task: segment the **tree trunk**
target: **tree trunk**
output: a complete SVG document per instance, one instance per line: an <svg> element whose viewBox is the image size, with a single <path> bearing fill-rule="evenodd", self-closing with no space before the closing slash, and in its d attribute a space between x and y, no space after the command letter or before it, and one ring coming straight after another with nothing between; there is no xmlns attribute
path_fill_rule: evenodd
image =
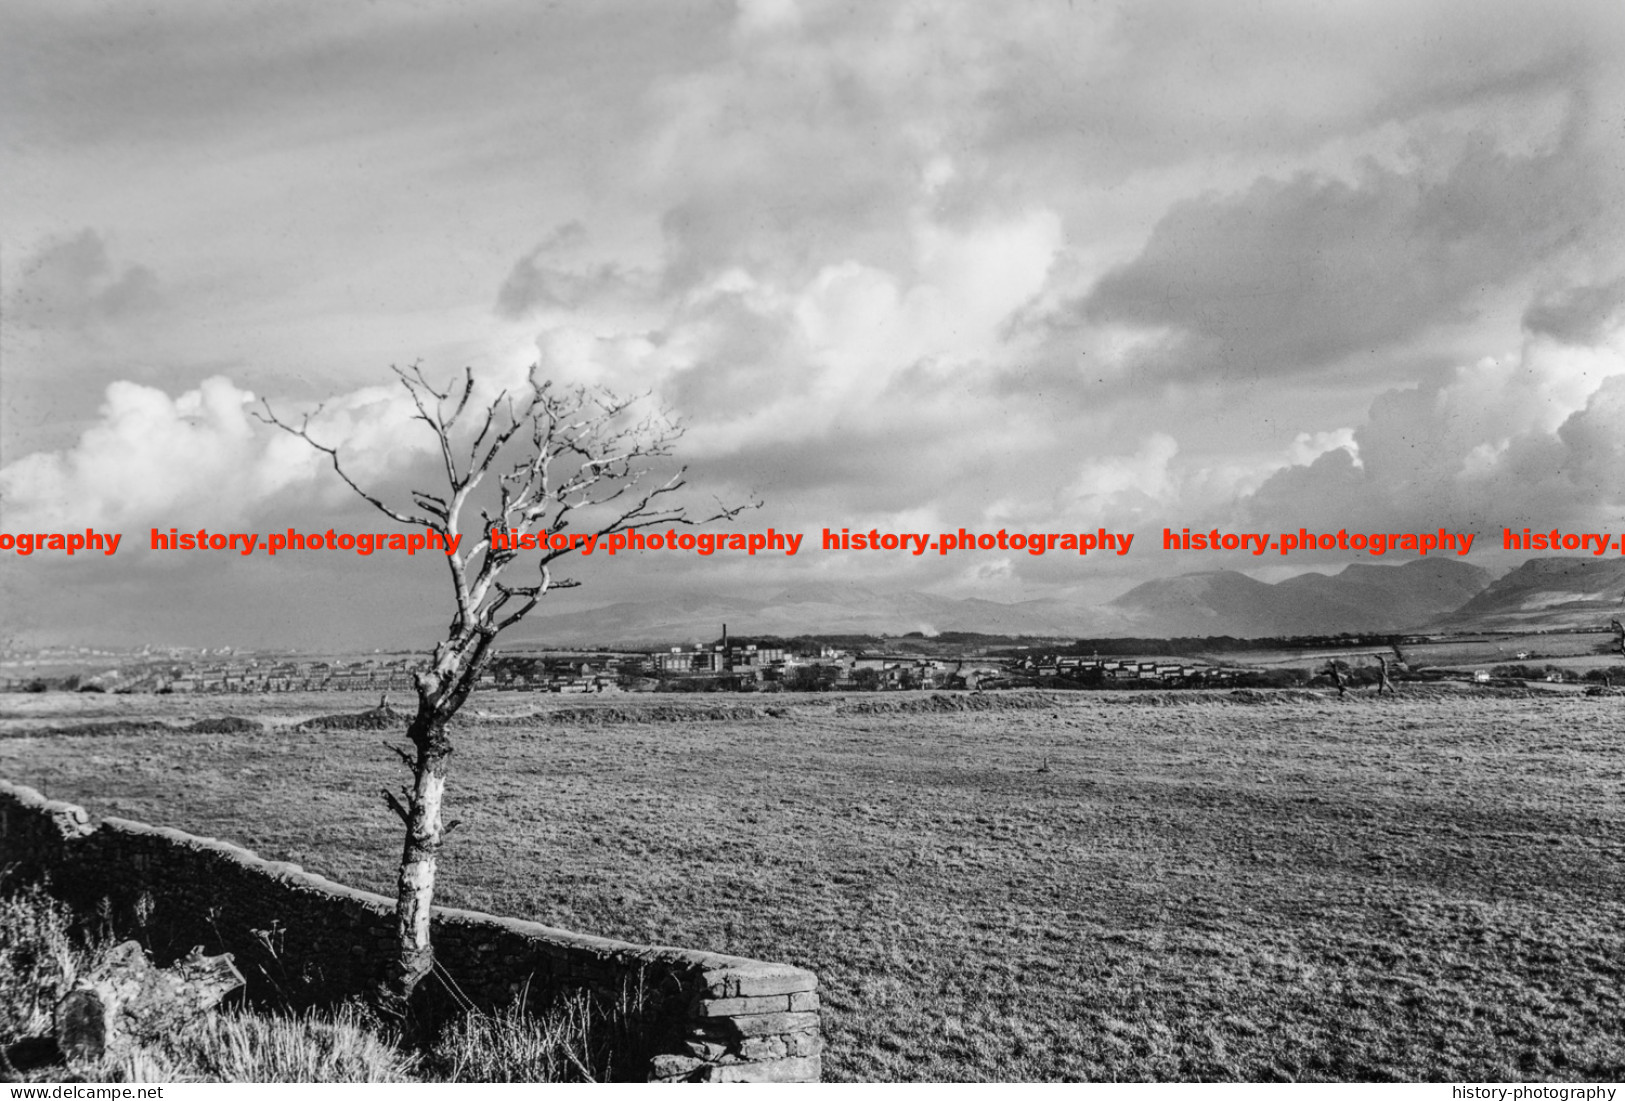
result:
<svg viewBox="0 0 1625 1101"><path fill-rule="evenodd" d="M494 631L475 629L459 633L437 648L434 668L418 685L419 707L407 733L414 750L411 761L412 785L404 809L406 830L397 883L397 914L395 950L380 993L380 1008L387 1015L406 1025L414 991L435 965L431 937L431 920L439 851L445 835L442 810L445 785L452 747L445 727L472 692L487 661Z"/></svg>
<svg viewBox="0 0 1625 1101"><path fill-rule="evenodd" d="M386 978L383 1005L392 1017L403 1018L418 983L430 973L433 963L430 926L439 852L444 836L442 809L450 747L442 725L432 716L415 720L410 735L417 750L413 768L413 784L407 804L408 818L397 882L397 916L395 950Z"/></svg>

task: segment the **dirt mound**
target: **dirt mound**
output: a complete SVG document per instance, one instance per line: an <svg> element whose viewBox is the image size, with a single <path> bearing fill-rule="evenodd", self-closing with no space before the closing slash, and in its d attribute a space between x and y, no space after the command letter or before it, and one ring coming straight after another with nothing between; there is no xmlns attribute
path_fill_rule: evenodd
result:
<svg viewBox="0 0 1625 1101"><path fill-rule="evenodd" d="M642 723L741 721L784 718L791 714L790 709L776 706L768 707L741 705L682 706L662 704L651 706L627 707L589 707L565 708L536 712L530 719L562 724L596 725Z"/></svg>
<svg viewBox="0 0 1625 1101"><path fill-rule="evenodd" d="M28 730L9 731L7 737L102 737L136 735L153 731L174 732L177 728L165 723L151 720L116 720L106 722L77 724Z"/></svg>
<svg viewBox="0 0 1625 1101"><path fill-rule="evenodd" d="M199 720L188 725L184 729L189 732L214 734L229 733L260 732L264 730L263 724L253 720L232 716Z"/></svg>
<svg viewBox="0 0 1625 1101"><path fill-rule="evenodd" d="M1319 702L1329 698L1327 693L1301 689L1269 689L1240 688L1230 691L1226 697L1220 697L1232 703L1247 704L1272 704L1306 702Z"/></svg>
<svg viewBox="0 0 1625 1101"><path fill-rule="evenodd" d="M966 692L962 693L936 693L923 697L884 696L876 699L847 699L836 705L835 715L905 714L921 714L1052 709L1059 706L1056 696L1021 693L995 693Z"/></svg>
<svg viewBox="0 0 1625 1101"><path fill-rule="evenodd" d="M356 713L341 713L315 717L297 724L296 730L375 730L398 731L404 728L408 721L408 716L385 705Z"/></svg>
<svg viewBox="0 0 1625 1101"><path fill-rule="evenodd" d="M187 725L180 725L154 720L116 720L92 723L85 723L10 732L10 736L73 737L111 737L137 735L154 732L173 733L215 734L257 732L265 730L261 723L237 717L222 717L199 720Z"/></svg>

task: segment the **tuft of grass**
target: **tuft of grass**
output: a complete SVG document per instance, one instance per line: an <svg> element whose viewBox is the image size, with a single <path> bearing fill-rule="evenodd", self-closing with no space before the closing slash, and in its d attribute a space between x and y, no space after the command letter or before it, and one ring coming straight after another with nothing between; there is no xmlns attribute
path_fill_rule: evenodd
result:
<svg viewBox="0 0 1625 1101"><path fill-rule="evenodd" d="M516 1003L498 1012L469 1011L441 1031L427 1057L431 1075L447 1082L549 1082L597 1080L582 1056L588 1054L591 1042L591 1009L584 994L562 1000L550 1013L532 1014Z"/></svg>
<svg viewBox="0 0 1625 1101"><path fill-rule="evenodd" d="M649 995L641 983L626 983L615 997L582 988L559 993L540 1011L529 1010L523 993L501 1011L487 1012L471 1007L440 1031L425 1058L424 1077L446 1082L593 1082L642 1080L649 1061L641 1025L649 1009Z"/></svg>
<svg viewBox="0 0 1625 1101"><path fill-rule="evenodd" d="M401 1052L380 1035L363 1011L347 1004L327 1013L310 1012L292 1015L236 1010L207 1014L175 1036L162 1041L163 1055L187 1079L204 1081L278 1083L392 1083L412 1080L418 1057Z"/></svg>

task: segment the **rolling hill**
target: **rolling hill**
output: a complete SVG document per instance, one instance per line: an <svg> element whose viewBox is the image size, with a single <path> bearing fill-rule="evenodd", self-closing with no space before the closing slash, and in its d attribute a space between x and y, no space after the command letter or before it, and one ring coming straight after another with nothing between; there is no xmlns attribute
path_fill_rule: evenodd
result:
<svg viewBox="0 0 1625 1101"><path fill-rule="evenodd" d="M1537 630L1605 626L1611 618L1625 618L1625 558L1596 558L1546 557L1531 559L1482 590L1458 608L1437 618L1431 626L1458 631L1509 630Z"/></svg>
<svg viewBox="0 0 1625 1101"><path fill-rule="evenodd" d="M596 609L541 618L525 625L520 640L546 644L667 645L714 638L723 622L738 635L863 634L963 631L993 634L1062 637L1156 637L1222 635L1249 637L1409 629L1462 606L1489 582L1489 572L1456 561L1423 559L1403 566L1351 565L1336 575L1306 574L1272 585L1229 570L1148 581L1105 605L1088 606L1060 600L1036 600L1014 603L952 598L914 591L889 593L854 584L819 582L789 586L758 597L691 593L653 601L623 602Z"/></svg>
<svg viewBox="0 0 1625 1101"><path fill-rule="evenodd" d="M1147 582L1112 601L1106 608L1120 621L1113 633L1158 637L1217 635L1249 637L1403 630L1419 626L1462 606L1489 584L1491 575L1484 569L1448 559L1419 559L1401 566L1354 564L1333 575L1305 574L1271 585L1230 570L1193 574Z"/></svg>

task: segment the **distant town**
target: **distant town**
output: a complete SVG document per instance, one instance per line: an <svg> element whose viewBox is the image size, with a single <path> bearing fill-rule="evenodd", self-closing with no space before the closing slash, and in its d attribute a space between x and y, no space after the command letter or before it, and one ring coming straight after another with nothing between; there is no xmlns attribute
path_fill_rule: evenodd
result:
<svg viewBox="0 0 1625 1101"><path fill-rule="evenodd" d="M1073 643L1064 640L1018 641L991 636L818 639L729 639L725 626L720 640L651 650L508 650L498 655L480 680L487 689L572 693L680 691L776 691L952 689L985 690L1067 682L1079 687L1121 682L1195 685L1232 683L1247 670L1188 660L1138 660L1121 656L1084 656L1059 652ZM103 651L80 647L7 652L0 661L0 692L75 691L126 693L258 693L336 691L410 692L421 653L328 654L186 649Z"/></svg>
<svg viewBox="0 0 1625 1101"><path fill-rule="evenodd" d="M1029 687L1084 689L1279 687L1311 683L1334 662L1354 672L1392 657L1396 671L1429 678L1448 675L1478 682L1501 677L1552 682L1600 679L1600 654L1610 649L1590 632L1554 632L1523 643L1541 650L1480 642L1467 665L1456 664L1465 640L1423 635L1340 635L1266 639L1045 639L973 634L730 638L725 627L717 640L670 647L579 649L511 648L497 655L479 681L486 690L560 693L989 690ZM137 650L9 647L0 652L0 693L59 691L168 694L356 691L411 694L414 673L426 660L421 652L319 653L145 647ZM1472 665L1492 653L1502 662L1557 658L1559 665ZM1562 650L1550 649L1566 635Z"/></svg>

